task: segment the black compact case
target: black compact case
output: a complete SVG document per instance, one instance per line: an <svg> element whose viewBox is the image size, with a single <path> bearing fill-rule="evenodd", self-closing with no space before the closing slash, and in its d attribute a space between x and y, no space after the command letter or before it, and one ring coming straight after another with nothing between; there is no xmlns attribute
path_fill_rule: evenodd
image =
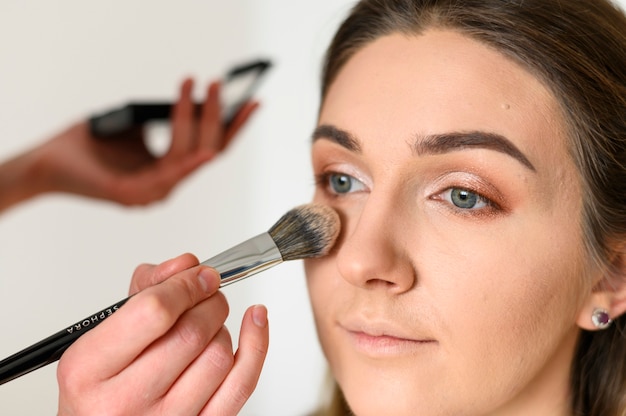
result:
<svg viewBox="0 0 626 416"><path fill-rule="evenodd" d="M94 115L89 119L90 133L96 138L102 139L123 137L127 133L133 129L141 126L150 121L165 120L169 119L173 106L173 102L154 102L132 101L123 106ZM223 107L222 111L225 125L230 124L242 105L252 97L262 77L272 65L269 60L256 60L232 67L224 76L221 94ZM199 114L202 104L196 104L196 110Z"/></svg>

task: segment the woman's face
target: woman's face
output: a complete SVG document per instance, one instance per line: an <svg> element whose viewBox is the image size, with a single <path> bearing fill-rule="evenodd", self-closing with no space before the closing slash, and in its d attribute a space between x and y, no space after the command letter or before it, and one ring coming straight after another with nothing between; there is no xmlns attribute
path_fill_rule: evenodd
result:
<svg viewBox="0 0 626 416"><path fill-rule="evenodd" d="M569 368L578 331L575 323L588 289L581 226L581 191L577 171L566 149L565 126L555 98L536 78L500 53L455 32L430 30L419 36L390 35L373 42L355 54L338 74L323 104L312 148L313 168L318 181L314 201L335 207L343 219L340 240L330 256L305 262L311 300L321 343L334 375L356 415L412 415L557 414L567 408Z"/></svg>

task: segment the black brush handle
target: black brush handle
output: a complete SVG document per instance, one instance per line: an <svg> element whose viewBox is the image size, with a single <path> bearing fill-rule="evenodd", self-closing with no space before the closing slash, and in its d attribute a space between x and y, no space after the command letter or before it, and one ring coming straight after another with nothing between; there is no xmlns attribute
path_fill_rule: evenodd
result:
<svg viewBox="0 0 626 416"><path fill-rule="evenodd" d="M0 385L58 360L66 349L83 334L95 327L121 307L130 298L127 298L94 314L15 354L0 361ZM201 264L212 267L220 273L221 279L220 287L236 282L281 263L283 261L281 252L268 232L264 232L237 245L201 263Z"/></svg>
<svg viewBox="0 0 626 416"><path fill-rule="evenodd" d="M82 335L95 327L119 309L130 298L127 298L82 320L0 361L0 385L42 367L59 360L63 353L68 348Z"/></svg>

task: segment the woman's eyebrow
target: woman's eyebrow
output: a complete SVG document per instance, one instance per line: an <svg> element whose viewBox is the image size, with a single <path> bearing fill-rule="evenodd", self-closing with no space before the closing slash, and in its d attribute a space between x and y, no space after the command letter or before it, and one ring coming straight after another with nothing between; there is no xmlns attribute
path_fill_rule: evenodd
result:
<svg viewBox="0 0 626 416"><path fill-rule="evenodd" d="M361 146L358 140L350 133L344 130L342 130L332 125L319 125L314 131L312 135L312 143L319 139L327 139L336 143L349 150L357 153L361 153Z"/></svg>
<svg viewBox="0 0 626 416"><path fill-rule="evenodd" d="M482 148L497 151L508 155L514 158L531 171L536 172L536 169L526 156L509 140L505 137L501 135L489 132L477 131L472 131L468 132L452 132L422 136L418 136L414 141L413 146L415 153L419 155L426 154L439 154L471 148Z"/></svg>
<svg viewBox="0 0 626 416"><path fill-rule="evenodd" d="M489 132L476 131L468 132L450 132L416 137L412 146L414 152L419 155L430 154L441 154L471 148L482 148L497 151L511 156L531 171L536 172L535 168L526 156L509 140L501 135ZM322 138L332 141L349 150L358 153L362 152L361 144L354 135L333 125L324 124L317 127L314 131L312 137L313 142Z"/></svg>

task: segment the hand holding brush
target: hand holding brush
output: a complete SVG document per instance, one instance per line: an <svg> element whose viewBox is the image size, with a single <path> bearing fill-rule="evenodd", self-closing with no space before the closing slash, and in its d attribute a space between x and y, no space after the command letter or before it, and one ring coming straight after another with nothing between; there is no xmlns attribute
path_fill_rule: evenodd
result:
<svg viewBox="0 0 626 416"><path fill-rule="evenodd" d="M177 312L162 317L168 329L172 329L187 316L197 307L209 308L224 301L220 293L210 296L217 289L216 284L211 285L211 278L201 279L211 275L210 269L200 266L189 267L183 271L178 263L173 269L177 272L176 276L135 296L119 302L0 362L0 381L6 382L58 359L70 345L97 325L110 319L107 329L122 325L128 331L134 331L135 338L140 338L151 331L145 325L152 321L148 315L146 322L135 322L135 326L124 325L121 321L126 314L114 314L115 310L128 301L136 308L140 307L139 295L143 301L143 306L161 313L168 310L160 301L175 302L166 305L177 307ZM330 250L339 231L338 215L330 208L313 205L305 205L288 212L266 233L261 234L203 263L219 272L221 280L220 285L229 284L284 261L324 255ZM114 357L126 348L120 333L119 343L114 339L109 339L93 351L89 361L84 363L87 369L90 365L98 366L107 356ZM193 279L203 290L208 299L186 295L186 303L177 304L174 300L187 290L195 293L188 279ZM126 364L139 365L137 361L152 348L157 349L158 340L142 351L134 351L135 355L119 354L126 357ZM160 280L160 276L170 276L167 263L156 268L156 280ZM257 307L247 314L243 322L253 321L255 311L262 318L264 312ZM213 336L229 338L220 325ZM149 291L161 293L158 302L152 299ZM158 368L154 368L154 379L160 378ZM61 362L60 374L67 376L63 367ZM177 350L172 347L171 355L176 356ZM170 293L166 288L168 284L174 288ZM205 313L195 319L206 318ZM215 321L224 322L219 316ZM124 310L132 308L129 304Z"/></svg>

